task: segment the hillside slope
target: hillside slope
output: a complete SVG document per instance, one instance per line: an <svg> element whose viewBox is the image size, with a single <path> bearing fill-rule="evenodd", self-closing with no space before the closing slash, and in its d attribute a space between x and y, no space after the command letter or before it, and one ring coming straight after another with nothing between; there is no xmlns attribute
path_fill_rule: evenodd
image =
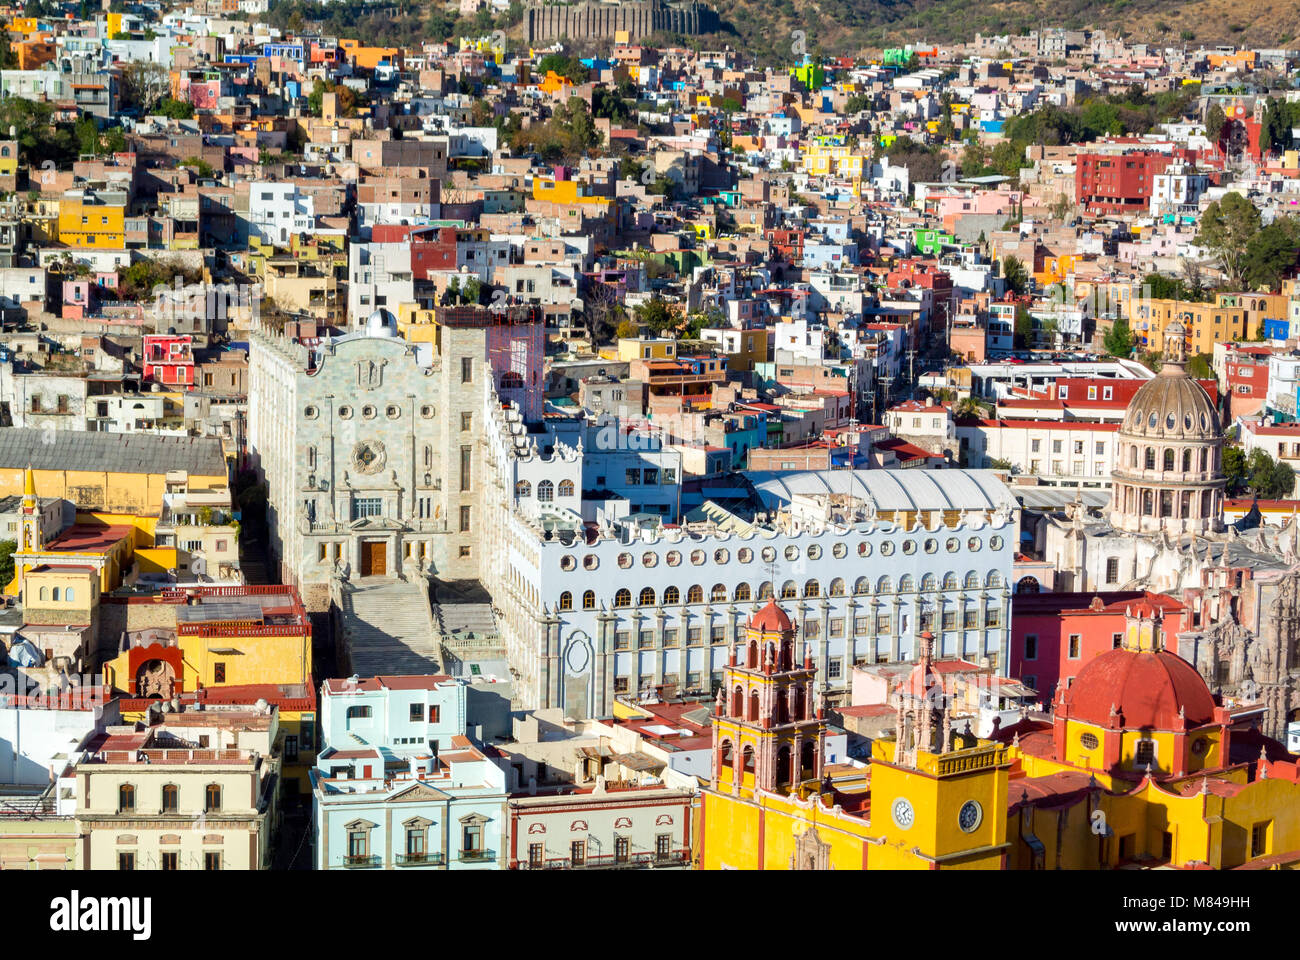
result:
<svg viewBox="0 0 1300 960"><path fill-rule="evenodd" d="M793 57L794 30L805 31L808 53L851 54L882 46L970 41L978 31L986 35L1024 32L1039 26L1102 29L1108 34L1169 45L1226 43L1255 48L1282 47L1300 33L1300 7L1285 0L1100 0L826 0L713 0L724 23L724 33L717 38L775 61L787 61Z"/></svg>

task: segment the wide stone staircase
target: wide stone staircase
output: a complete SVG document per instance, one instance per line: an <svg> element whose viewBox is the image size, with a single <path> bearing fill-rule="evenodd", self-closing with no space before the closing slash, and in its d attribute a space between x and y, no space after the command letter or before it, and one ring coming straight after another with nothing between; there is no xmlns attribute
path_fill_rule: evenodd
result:
<svg viewBox="0 0 1300 960"><path fill-rule="evenodd" d="M362 677L381 675L417 675L443 673L437 634L431 612L427 584L421 579L405 581L393 579L368 578L342 585L342 630L352 673Z"/></svg>

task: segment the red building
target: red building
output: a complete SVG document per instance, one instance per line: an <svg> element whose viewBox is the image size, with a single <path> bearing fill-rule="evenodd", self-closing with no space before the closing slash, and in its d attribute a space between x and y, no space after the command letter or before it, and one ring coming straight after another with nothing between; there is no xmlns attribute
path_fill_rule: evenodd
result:
<svg viewBox="0 0 1300 960"><path fill-rule="evenodd" d="M1260 411L1266 399L1268 386L1268 357L1274 352L1268 347L1240 345L1227 348L1225 373L1229 397L1229 416L1231 420L1252 416Z"/></svg>
<svg viewBox="0 0 1300 960"><path fill-rule="evenodd" d="M1147 211L1152 194L1155 176L1163 171L1175 158L1164 152L1136 151L1123 153L1104 153L1078 152L1076 159L1076 202L1084 207L1087 212L1094 215L1111 215L1140 214Z"/></svg>
<svg viewBox="0 0 1300 960"><path fill-rule="evenodd" d="M1058 684L1070 685L1081 669L1096 657L1120 646L1126 628L1126 610L1138 603L1150 604L1160 619L1166 649L1177 654L1178 632L1183 629L1186 607L1174 597L1142 591L1113 591L1105 592L1015 594L1012 598L1012 633L1009 658L1009 676L1018 679L1039 692L1044 702L1050 702L1055 695Z"/></svg>
<svg viewBox="0 0 1300 960"><path fill-rule="evenodd" d="M192 388L194 384L194 360L191 335L160 334L143 336L143 347L144 378L164 385Z"/></svg>

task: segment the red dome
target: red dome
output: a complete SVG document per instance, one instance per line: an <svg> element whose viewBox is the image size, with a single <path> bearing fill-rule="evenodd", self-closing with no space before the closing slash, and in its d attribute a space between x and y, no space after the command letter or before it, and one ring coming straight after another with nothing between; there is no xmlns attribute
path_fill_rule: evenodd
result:
<svg viewBox="0 0 1300 960"><path fill-rule="evenodd" d="M792 622L784 611L771 599L768 604L752 617L749 623L750 628L766 633L781 633L793 630Z"/></svg>
<svg viewBox="0 0 1300 960"><path fill-rule="evenodd" d="M1084 666L1063 696L1067 718L1109 727L1112 706L1120 713L1124 727L1130 729L1180 730L1209 723L1214 719L1215 703L1205 682L1189 662L1168 651L1138 652L1121 648L1106 652Z"/></svg>

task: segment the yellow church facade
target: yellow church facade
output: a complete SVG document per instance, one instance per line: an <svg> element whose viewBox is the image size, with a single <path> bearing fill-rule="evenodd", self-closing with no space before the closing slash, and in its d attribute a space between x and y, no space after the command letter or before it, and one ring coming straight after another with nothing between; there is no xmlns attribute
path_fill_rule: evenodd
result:
<svg viewBox="0 0 1300 960"><path fill-rule="evenodd" d="M867 768L765 764L796 736L823 745L824 725L819 708L791 717L781 713L778 692L807 684L812 661L781 659L782 644L794 647L794 627L773 602L751 621L744 644L732 649L714 715L714 768L697 810L697 863L701 869L1104 869L1161 866L1203 869L1289 869L1300 863L1300 767L1276 744L1267 741L1258 760L1232 763L1233 736L1248 736L1240 714L1217 705L1194 667L1163 648L1158 611L1146 605L1130 611L1123 646L1100 655L1059 692L1050 722L1026 719L988 740L954 729L951 706L931 659L932 639L919 637L920 661L889 698L897 713L894 736L876 739ZM769 666L766 648L778 650Z"/></svg>

